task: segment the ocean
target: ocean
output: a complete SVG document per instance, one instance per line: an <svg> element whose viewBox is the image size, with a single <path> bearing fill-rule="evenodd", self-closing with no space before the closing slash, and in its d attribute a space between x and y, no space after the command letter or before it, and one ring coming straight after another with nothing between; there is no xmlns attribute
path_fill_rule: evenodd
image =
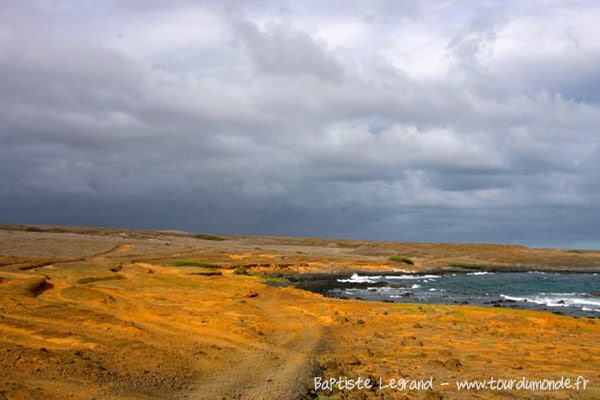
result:
<svg viewBox="0 0 600 400"><path fill-rule="evenodd" d="M590 274L575 273L567 274L536 272L508 272L504 273L480 272L463 274L439 275L389 275L371 276L355 274L346 278L340 278L325 292L326 296L403 303L448 304L468 304L482 306L516 308L551 312L579 317L589 317L600 318L600 275L596 273Z"/></svg>

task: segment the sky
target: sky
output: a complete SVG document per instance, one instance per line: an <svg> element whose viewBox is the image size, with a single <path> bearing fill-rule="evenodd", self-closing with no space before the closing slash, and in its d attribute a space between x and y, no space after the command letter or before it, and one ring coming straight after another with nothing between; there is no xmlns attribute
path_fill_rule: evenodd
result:
<svg viewBox="0 0 600 400"><path fill-rule="evenodd" d="M0 0L0 223L89 225L233 234L301 236L396 241L516 243L540 247L600 248L600 23L600 1L390 1L268 1L114 0L100 1Z"/></svg>

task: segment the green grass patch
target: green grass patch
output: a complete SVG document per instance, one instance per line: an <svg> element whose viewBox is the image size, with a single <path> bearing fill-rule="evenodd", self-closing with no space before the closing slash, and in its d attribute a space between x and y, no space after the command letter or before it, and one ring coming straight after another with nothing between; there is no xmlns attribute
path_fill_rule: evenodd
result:
<svg viewBox="0 0 600 400"><path fill-rule="evenodd" d="M195 234L194 237L198 239L204 240L219 241L223 241L226 239L210 234Z"/></svg>
<svg viewBox="0 0 600 400"><path fill-rule="evenodd" d="M233 274L238 275L242 275L246 276L250 275L248 271L248 268L243 266L239 266L234 269Z"/></svg>
<svg viewBox="0 0 600 400"><path fill-rule="evenodd" d="M183 260L177 260L171 262L171 265L177 267L193 267L214 268L220 268L220 266L219 265L210 263L193 261Z"/></svg>
<svg viewBox="0 0 600 400"><path fill-rule="evenodd" d="M400 256L390 256L388 259L388 261L394 262L403 263L410 265L414 265L414 262L410 259L408 257Z"/></svg>
<svg viewBox="0 0 600 400"><path fill-rule="evenodd" d="M394 305L395 311L402 312L408 312L412 313L421 312L425 312L425 308L423 305L417 304L412 304L394 303Z"/></svg>
<svg viewBox="0 0 600 400"><path fill-rule="evenodd" d="M464 269L481 270L487 268L487 265L483 264L468 263L456 262L452 262L448 264L449 267L464 268Z"/></svg>
<svg viewBox="0 0 600 400"><path fill-rule="evenodd" d="M582 251L580 250L574 249L569 250L565 251L568 253L578 254L582 254Z"/></svg>

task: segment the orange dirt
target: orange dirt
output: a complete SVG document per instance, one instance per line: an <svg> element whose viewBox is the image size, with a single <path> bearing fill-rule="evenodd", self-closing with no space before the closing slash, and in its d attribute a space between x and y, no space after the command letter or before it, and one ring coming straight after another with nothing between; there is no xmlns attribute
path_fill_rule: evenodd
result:
<svg viewBox="0 0 600 400"><path fill-rule="evenodd" d="M376 399L600 399L600 321L592 319L579 319L538 312L459 306L394 304L331 299L290 287L268 287L264 278L234 274L235 267L245 266L251 274L378 269L412 269L445 268L448 261L479 262L498 267L573 269L600 265L600 253L591 251L539 250L516 246L385 243L262 237L227 237L222 241L201 240L181 232L128 231L92 228L37 227L35 232L16 226L5 226L0 235L0 399ZM456 391L454 381L469 379L576 379L580 376L589 380L586 390L532 391ZM377 383L374 387L350 390L314 390L315 378L368 378ZM434 388L420 391L377 387L399 377L432 382ZM175 259L217 264L222 275L190 275L215 269L170 266ZM387 262L388 256L397 254L415 259L415 266Z"/></svg>

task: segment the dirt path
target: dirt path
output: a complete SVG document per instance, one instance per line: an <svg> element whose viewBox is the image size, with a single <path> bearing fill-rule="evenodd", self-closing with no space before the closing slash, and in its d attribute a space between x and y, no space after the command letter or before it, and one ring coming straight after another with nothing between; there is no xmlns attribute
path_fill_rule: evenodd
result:
<svg viewBox="0 0 600 400"><path fill-rule="evenodd" d="M321 329L309 328L304 331L290 332L290 336L286 343L274 343L269 350L263 350L253 349L239 352L232 367L220 372L216 372L203 383L200 390L191 398L195 400L207 399L249 399L263 400L273 399L290 400L297 399L309 382L314 368L313 361L320 343L322 333Z"/></svg>
<svg viewBox="0 0 600 400"><path fill-rule="evenodd" d="M134 246L133 244L127 243L125 244L119 245L107 251L99 253L91 257L82 260L93 262L98 262L102 261L108 256L119 253L125 252L133 248Z"/></svg>
<svg viewBox="0 0 600 400"><path fill-rule="evenodd" d="M326 322L317 315L286 303L291 302L297 303L299 299L292 297L288 297L287 293L278 293L269 290L268 297L261 294L262 301L256 303L255 313L267 320L272 330L268 333L258 333L265 338L263 342L249 343L248 349L239 348L225 369L227 373L217 370L207 376L200 385L198 392L191 397L193 400L218 399L267 400L271 399L292 400L298 399L310 384L316 368L315 359L323 344Z"/></svg>

